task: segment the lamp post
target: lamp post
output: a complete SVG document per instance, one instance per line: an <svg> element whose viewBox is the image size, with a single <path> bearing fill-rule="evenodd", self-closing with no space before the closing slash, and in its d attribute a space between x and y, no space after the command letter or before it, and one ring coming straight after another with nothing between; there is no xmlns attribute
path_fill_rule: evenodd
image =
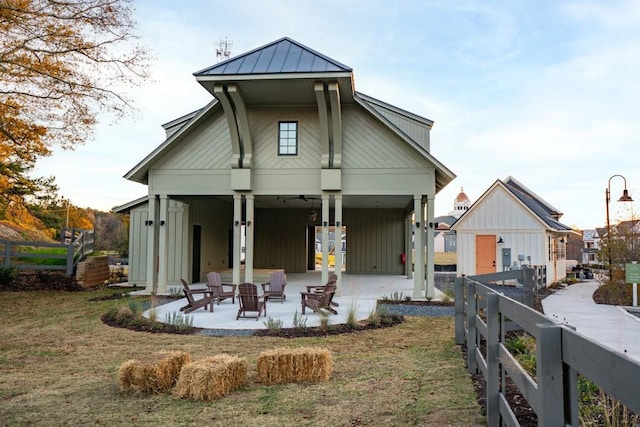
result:
<svg viewBox="0 0 640 427"><path fill-rule="evenodd" d="M610 188L611 180L615 177L619 177L623 179L624 183L624 188L622 196L618 200L618 202L633 202L632 198L629 194L627 189L626 180L624 176L616 174L611 176L608 181L608 186L605 190L606 211L607 233L607 247L608 251L609 273L609 278L612 283L613 279L613 269L612 265L611 242L610 219L609 211L610 193Z"/></svg>

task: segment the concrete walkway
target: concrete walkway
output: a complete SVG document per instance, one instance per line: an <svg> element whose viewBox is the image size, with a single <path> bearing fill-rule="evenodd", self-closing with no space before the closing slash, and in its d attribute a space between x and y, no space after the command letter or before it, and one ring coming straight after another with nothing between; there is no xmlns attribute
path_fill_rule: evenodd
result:
<svg viewBox="0 0 640 427"><path fill-rule="evenodd" d="M591 297L600 284L597 280L590 280L565 287L542 300L543 308L546 316L559 323L565 323L574 327L578 332L615 351L622 353L635 360L640 362L640 318L629 313L621 307L608 305L596 304Z"/></svg>
<svg viewBox="0 0 640 427"><path fill-rule="evenodd" d="M267 303L267 318L261 316L258 320L251 318L241 318L236 320L239 304L228 299L214 306L213 313L201 308L190 313L194 326L199 328L229 330L247 330L266 329L265 321L269 318L282 321L282 328L292 328L295 313L301 317L301 291L306 291L306 285L322 285L320 271L297 274L287 274L287 283L285 291L287 298L285 302L275 301ZM347 274L342 274L340 293L335 295L334 301L339 303L338 314L329 316L329 324L345 324L350 310L354 310L357 320L367 319L376 306L376 300L385 296L391 298L393 294L413 297L413 279L407 279L406 276ZM179 309L187 303L185 298L157 307L156 312L157 319L162 322L173 313L179 313ZM303 320L308 327L320 326L321 317L308 308ZM435 288L436 300L442 298L442 293ZM205 283L191 285L195 288L205 288ZM262 293L260 285L258 285L258 294ZM149 315L148 310L145 315Z"/></svg>

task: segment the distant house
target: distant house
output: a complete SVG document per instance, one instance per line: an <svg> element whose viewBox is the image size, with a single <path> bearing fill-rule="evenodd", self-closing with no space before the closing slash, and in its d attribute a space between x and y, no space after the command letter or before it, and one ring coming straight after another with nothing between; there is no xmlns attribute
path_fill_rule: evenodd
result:
<svg viewBox="0 0 640 427"><path fill-rule="evenodd" d="M196 81L212 95L211 102L199 110L165 124L166 139L124 176L147 186L147 196L117 209L130 214L130 282L164 293L184 279L190 282L204 281L207 271L224 271L234 283L255 281L259 270L282 269L287 273L302 273L315 269L316 227L321 227L322 282L329 276L329 231L342 228L346 237L346 273L405 275L414 279L414 297L433 296L433 245L433 229L424 225L434 222L434 196L456 176L430 153L430 132L433 121L355 91L353 69L286 37L194 73ZM406 258L415 240L415 274Z"/></svg>
<svg viewBox="0 0 640 427"><path fill-rule="evenodd" d="M469 275L485 274L520 267L524 264L547 266L547 284L556 282L566 277L566 243L569 235L575 233L571 228L559 222L561 213L511 176L504 181L498 180L468 209L452 227L457 234L457 273Z"/></svg>
<svg viewBox="0 0 640 427"><path fill-rule="evenodd" d="M600 248L600 244L601 240L598 230L604 230L602 229L589 229L583 230L582 237L583 246L582 253L581 263L585 266L600 264L597 253Z"/></svg>
<svg viewBox="0 0 640 427"><path fill-rule="evenodd" d="M462 188L454 200L453 209L448 215L435 217L434 221L437 225L434 234L434 252L456 252L456 232L451 230L451 226L468 210L471 204L470 200Z"/></svg>

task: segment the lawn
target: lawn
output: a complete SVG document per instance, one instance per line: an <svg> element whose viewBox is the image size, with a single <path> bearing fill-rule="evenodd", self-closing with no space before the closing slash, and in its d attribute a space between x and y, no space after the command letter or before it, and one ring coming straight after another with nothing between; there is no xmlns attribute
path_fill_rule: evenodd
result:
<svg viewBox="0 0 640 427"><path fill-rule="evenodd" d="M386 426L444 425L461 426L484 425L484 419L458 347L454 342L454 318L408 318L404 324L390 328L316 338L234 337L213 337L142 333L105 326L99 317L115 305L124 305L123 300L91 302L91 298L114 293L110 291L0 293L0 420L2 425L78 425L139 426L150 425L263 426L267 425ZM170 395L123 395L118 390L117 372L120 365L130 358L140 358L159 349L186 351L194 359L222 353L245 357L249 365L249 385L211 403L179 399ZM324 383L266 386L256 382L255 363L260 352L274 347L316 346L329 348L333 356L334 368L330 381Z"/></svg>

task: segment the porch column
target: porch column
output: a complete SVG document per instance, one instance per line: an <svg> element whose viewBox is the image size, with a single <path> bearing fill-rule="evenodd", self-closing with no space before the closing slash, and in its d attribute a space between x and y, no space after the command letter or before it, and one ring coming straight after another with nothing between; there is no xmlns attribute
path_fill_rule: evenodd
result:
<svg viewBox="0 0 640 427"><path fill-rule="evenodd" d="M323 193L321 197L322 199L322 264L321 283L325 283L328 281L329 271L328 273L329 267L328 253L329 251L328 247L329 241L329 225L330 215L329 208L329 201L330 197L329 194Z"/></svg>
<svg viewBox="0 0 640 427"><path fill-rule="evenodd" d="M334 197L334 211L335 209L334 217L335 221L334 234L335 250L334 252L336 261L334 271L337 277L337 283L336 292L338 296L342 296L341 270L342 264L342 249L341 245L342 227L343 224L342 219L342 195L337 193ZM340 248L336 247L340 245Z"/></svg>
<svg viewBox="0 0 640 427"><path fill-rule="evenodd" d="M421 208L422 216L422 221L424 224L421 229L422 233L422 245L421 249L425 267L424 269L425 275L425 279L422 283L422 291L424 291L426 297L426 272L428 268L426 265L427 261L427 246L429 245L427 237L428 222L428 218L426 214L426 205L424 197Z"/></svg>
<svg viewBox="0 0 640 427"><path fill-rule="evenodd" d="M423 234L422 229L424 226L424 222L422 206L422 195L414 195L414 291L413 298L418 299L422 298L422 290L424 285L425 277L424 269L425 263L423 245Z"/></svg>
<svg viewBox="0 0 640 427"><path fill-rule="evenodd" d="M233 203L234 210L233 214L234 218L233 223L233 265L232 280L235 285L241 282L241 235L242 213L242 195L236 192L233 196L234 205Z"/></svg>
<svg viewBox="0 0 640 427"><path fill-rule="evenodd" d="M168 244L168 210L168 195L161 195L159 201L158 226L157 224L158 234L158 258L157 294L167 294L168 292L167 284L168 274L168 261L169 257Z"/></svg>
<svg viewBox="0 0 640 427"><path fill-rule="evenodd" d="M255 225L254 220L254 202L255 198L253 194L249 194L245 196L246 200L246 224L245 231L246 229L245 246L245 275L244 282L253 283L253 266L254 244L254 229Z"/></svg>
<svg viewBox="0 0 640 427"><path fill-rule="evenodd" d="M158 201L155 195L149 195L148 200L148 207L147 220L145 221L145 225L148 229L147 238L147 252L146 275L146 291L153 294L157 291L158 241L157 227L158 223L157 218L157 214L159 209L157 205Z"/></svg>
<svg viewBox="0 0 640 427"><path fill-rule="evenodd" d="M413 264L412 239L413 234L412 232L413 228L412 227L411 215L409 214L405 216L405 252L406 260L404 268L404 272L408 279L413 279L413 273L412 262Z"/></svg>
<svg viewBox="0 0 640 427"><path fill-rule="evenodd" d="M427 299L431 299L435 297L435 292L434 285L435 287L434 262L434 220L434 208L435 200L433 196L428 196L427 201L427 214L426 221L433 226L427 227L427 233L426 240L427 244L426 261L426 291L425 296Z"/></svg>

